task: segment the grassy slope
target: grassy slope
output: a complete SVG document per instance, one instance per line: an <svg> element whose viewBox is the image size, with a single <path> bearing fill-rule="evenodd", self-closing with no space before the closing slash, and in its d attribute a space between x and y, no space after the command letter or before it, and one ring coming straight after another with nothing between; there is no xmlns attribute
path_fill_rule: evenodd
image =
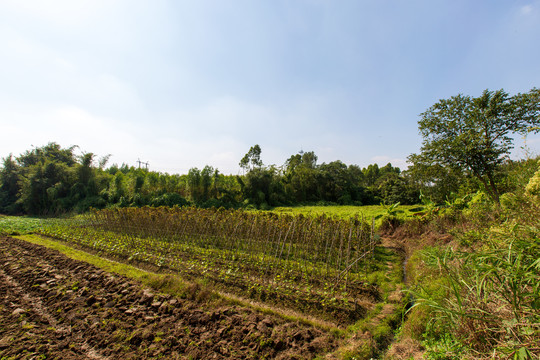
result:
<svg viewBox="0 0 540 360"><path fill-rule="evenodd" d="M504 359L527 360L540 358L540 270L540 198L523 192L504 196L500 206L483 200L470 204L465 210L440 216L422 224L412 222L402 227L395 236L402 241L410 257L407 264L408 285L411 290L415 304L401 328L398 342L393 345L385 358L391 360L430 359Z"/></svg>

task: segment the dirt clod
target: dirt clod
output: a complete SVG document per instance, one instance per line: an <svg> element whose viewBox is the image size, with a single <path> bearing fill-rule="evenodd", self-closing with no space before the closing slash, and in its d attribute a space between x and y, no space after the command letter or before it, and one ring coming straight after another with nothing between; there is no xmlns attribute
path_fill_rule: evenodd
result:
<svg viewBox="0 0 540 360"><path fill-rule="evenodd" d="M335 340L323 331L270 315L263 315L253 310L236 306L209 308L194 300L159 295L135 282L118 275L112 275L86 263L70 259L56 251L13 238L0 238L0 301L0 358L34 359L39 357L65 359L145 359L152 358L181 359L272 359L310 359L335 347Z"/></svg>

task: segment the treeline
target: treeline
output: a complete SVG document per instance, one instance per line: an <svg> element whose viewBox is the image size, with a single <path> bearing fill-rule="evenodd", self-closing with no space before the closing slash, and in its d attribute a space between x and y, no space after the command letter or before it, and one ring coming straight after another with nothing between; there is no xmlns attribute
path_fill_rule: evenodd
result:
<svg viewBox="0 0 540 360"><path fill-rule="evenodd" d="M42 147L34 148L16 156L10 155L4 158L0 174L0 214L58 214L68 212L86 212L90 207L101 208L113 206L157 206L192 205L202 207L220 207L231 208L244 207L267 208L275 206L305 204L350 204L361 205L398 202L409 204L418 202L419 190L399 169L389 164L380 168L377 164L362 168L356 165L347 165L340 161L319 164L313 151L293 155L281 166L264 166L260 158L261 148L255 144L240 162L244 175L224 175L211 166L190 169L188 174L180 175L155 172L123 164L106 167L108 157L99 158L93 153L77 154L77 147L62 148L58 143L50 143Z"/></svg>
<svg viewBox="0 0 540 360"><path fill-rule="evenodd" d="M509 160L515 134L526 135L540 132L540 89L533 88L529 92L512 96L502 90L494 91L485 90L480 97L459 95L441 100L422 113L418 124L423 140L420 152L409 156L410 167L404 172L390 164L380 167L375 164L363 168L338 161L318 164L315 152L303 152L290 156L282 166L262 164L260 145L252 146L239 163L244 175L224 175L211 166L190 169L186 175L173 175L149 171L125 165L105 167L108 157L98 158L92 153L75 154L76 147L64 148L54 143L27 151L17 157L10 155L4 159L0 174L0 213L55 214L74 211L82 213L91 207L100 208L111 206L181 206L190 204L201 207L253 207L263 209L283 205L314 204L366 205L384 203L414 204L422 200L439 204L452 201L478 191L484 192L497 204L502 194L513 191L517 183L516 178L528 175L517 169L535 169L520 162Z"/></svg>
<svg viewBox="0 0 540 360"><path fill-rule="evenodd" d="M244 205L251 205L261 208L272 206L302 204L318 204L361 205L378 204L382 202L391 203L413 204L419 201L419 189L402 173L400 169L389 164L380 168L377 164L370 165L366 168L361 168L356 165L347 165L338 160L328 163L317 164L318 159L314 152L304 152L290 156L282 167L270 166L264 166L260 158L261 150L259 146L255 144L240 162L240 166L244 169L245 175L236 177L241 191Z"/></svg>

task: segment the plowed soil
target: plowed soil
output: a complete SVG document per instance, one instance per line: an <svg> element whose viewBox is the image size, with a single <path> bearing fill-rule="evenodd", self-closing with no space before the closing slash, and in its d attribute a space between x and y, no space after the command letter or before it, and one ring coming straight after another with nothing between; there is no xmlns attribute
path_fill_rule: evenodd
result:
<svg viewBox="0 0 540 360"><path fill-rule="evenodd" d="M242 359L311 359L332 349L336 344L332 337L323 331L271 315L261 314L251 309L234 306L211 307L205 303L156 293L136 282L115 274L107 273L89 264L71 259L56 251L13 238L0 238L0 359Z"/></svg>

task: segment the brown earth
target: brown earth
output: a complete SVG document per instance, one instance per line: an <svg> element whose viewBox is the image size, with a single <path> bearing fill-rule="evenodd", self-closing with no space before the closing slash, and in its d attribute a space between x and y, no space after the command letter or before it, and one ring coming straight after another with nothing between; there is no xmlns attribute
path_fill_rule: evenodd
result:
<svg viewBox="0 0 540 360"><path fill-rule="evenodd" d="M136 282L115 274L105 272L89 264L71 259L56 251L14 238L0 238L0 359L144 359L311 359L334 349L337 344L332 336L318 329L237 306L212 307L206 303L155 293Z"/></svg>

